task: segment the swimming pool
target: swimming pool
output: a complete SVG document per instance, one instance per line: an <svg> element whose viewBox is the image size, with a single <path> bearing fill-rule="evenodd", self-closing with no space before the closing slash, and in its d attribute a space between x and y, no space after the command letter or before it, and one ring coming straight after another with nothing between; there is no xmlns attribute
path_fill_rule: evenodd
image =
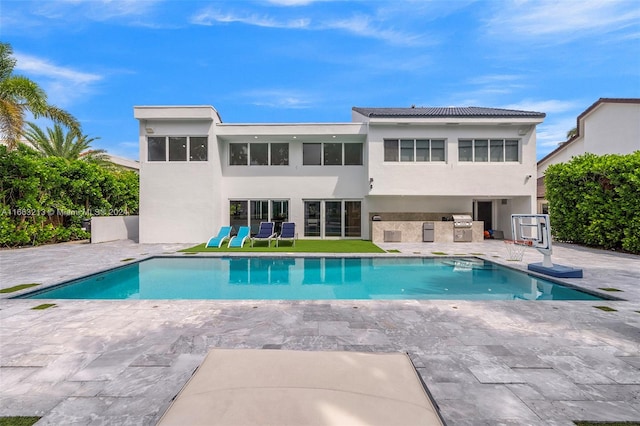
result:
<svg viewBox="0 0 640 426"><path fill-rule="evenodd" d="M602 300L597 296L590 294L477 258L395 258L375 257L371 258L297 257L293 258L273 257L156 257L21 296L18 298L43 299L152 299L305 300L368 299L532 300Z"/></svg>

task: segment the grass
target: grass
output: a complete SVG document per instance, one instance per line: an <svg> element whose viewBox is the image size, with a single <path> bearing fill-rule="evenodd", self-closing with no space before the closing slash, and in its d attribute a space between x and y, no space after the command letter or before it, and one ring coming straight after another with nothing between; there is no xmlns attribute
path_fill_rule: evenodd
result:
<svg viewBox="0 0 640 426"><path fill-rule="evenodd" d="M391 249L386 251L389 253L401 253L400 250L395 249Z"/></svg>
<svg viewBox="0 0 640 426"><path fill-rule="evenodd" d="M121 262L127 262L133 260L135 260L135 258L124 258L126 259L122 259Z"/></svg>
<svg viewBox="0 0 640 426"><path fill-rule="evenodd" d="M30 426L36 423L41 417L33 417L15 416L13 417L0 417L0 426Z"/></svg>
<svg viewBox="0 0 640 426"><path fill-rule="evenodd" d="M41 304L30 309L35 310L42 310L57 306L55 305L57 304L50 303L46 303L48 304Z"/></svg>
<svg viewBox="0 0 640 426"><path fill-rule="evenodd" d="M617 310L613 308L606 306L593 306L596 308L606 312L616 312Z"/></svg>
<svg viewBox="0 0 640 426"><path fill-rule="evenodd" d="M599 290L601 290L609 292L622 292L622 290L615 288L609 287L605 287L607 288L599 288Z"/></svg>
<svg viewBox="0 0 640 426"><path fill-rule="evenodd" d="M7 288L0 290L0 293L9 293L18 291L40 285L39 283L31 283L29 284L22 284Z"/></svg>
<svg viewBox="0 0 640 426"><path fill-rule="evenodd" d="M201 253L218 252L222 253L237 252L275 252L298 253L385 253L385 251L369 241L359 240L297 240L294 247L291 242L281 242L279 247L276 247L274 241L269 248L265 242L257 242L253 248L249 241L241 248L230 248L226 247L218 248L206 248L205 243L179 251L183 253Z"/></svg>
<svg viewBox="0 0 640 426"><path fill-rule="evenodd" d="M432 251L431 253L435 255L444 256L448 255L447 254L447 253L439 251Z"/></svg>

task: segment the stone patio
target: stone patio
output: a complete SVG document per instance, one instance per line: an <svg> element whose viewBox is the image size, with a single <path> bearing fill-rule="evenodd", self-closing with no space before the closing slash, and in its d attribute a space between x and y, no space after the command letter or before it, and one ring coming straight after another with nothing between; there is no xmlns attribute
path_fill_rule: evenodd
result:
<svg viewBox="0 0 640 426"><path fill-rule="evenodd" d="M407 351L450 425L573 425L572 420L640 421L640 257L559 244L554 246L554 262L584 268L584 278L563 281L595 291L611 287L622 290L612 294L626 300L593 302L559 301L204 301L128 301L55 300L56 307L43 310L30 309L46 300L10 300L5 293L0 300L0 416L44 416L38 424L154 424L211 348L257 348L313 350ZM173 253L183 245L139 245L126 240L92 245L80 243L0 251L0 288L35 282L48 285L122 264L123 259ZM506 251L501 240L478 243L386 243L382 248L401 250L387 256L433 256L435 251L452 255L473 255L520 269L542 258L535 250L528 250L523 262L506 262ZM610 313L597 309L596 305L616 309Z"/></svg>

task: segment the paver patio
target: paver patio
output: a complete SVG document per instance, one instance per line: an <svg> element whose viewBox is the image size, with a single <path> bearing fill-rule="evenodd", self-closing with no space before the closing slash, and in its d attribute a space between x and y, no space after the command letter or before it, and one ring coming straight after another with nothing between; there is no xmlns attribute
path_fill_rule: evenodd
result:
<svg viewBox="0 0 640 426"><path fill-rule="evenodd" d="M46 300L0 300L0 416L35 415L44 416L38 424L154 424L210 348L279 348L307 350L407 351L434 397L448 425L572 425L571 420L640 420L640 257L565 245L554 245L554 262L585 268L583 279L564 280L593 290L611 286L623 291L614 294L626 301L390 301L117 301L55 300L56 307L39 311L30 309ZM35 282L46 285L122 264L123 259L175 252L184 245L140 245L127 241L93 245L77 243L26 249L0 251L0 288ZM521 269L542 257L534 250L527 251L523 262L507 262L504 244L498 240L481 243L431 244L382 244L383 248L402 251L391 256L430 255L435 251L456 254L482 253L481 257ZM608 313L593 307L601 304L617 310Z"/></svg>

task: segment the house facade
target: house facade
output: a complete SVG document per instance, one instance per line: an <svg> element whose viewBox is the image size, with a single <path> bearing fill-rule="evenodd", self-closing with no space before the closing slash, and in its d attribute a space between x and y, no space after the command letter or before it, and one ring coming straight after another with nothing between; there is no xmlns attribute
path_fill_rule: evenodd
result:
<svg viewBox="0 0 640 426"><path fill-rule="evenodd" d="M539 213L546 213L548 207L545 197L544 174L549 165L570 161L572 157L590 153L598 155L611 154L629 154L640 150L640 98L600 98L577 117L576 134L566 142L562 143L538 162L537 173L538 189L537 193L538 205L537 209Z"/></svg>
<svg viewBox="0 0 640 426"><path fill-rule="evenodd" d="M204 242L223 225L251 226L254 233L261 221L295 222L300 238L350 238L380 240L385 229L404 229L401 241L422 241L422 222L446 222L455 214L470 214L481 229L498 229L509 238L511 213L534 213L536 206L536 125L544 121L544 113L476 107L418 108L353 108L351 123L285 123L239 124L223 123L217 111L212 106L139 106L134 108L134 117L139 120L140 156L140 243Z"/></svg>

